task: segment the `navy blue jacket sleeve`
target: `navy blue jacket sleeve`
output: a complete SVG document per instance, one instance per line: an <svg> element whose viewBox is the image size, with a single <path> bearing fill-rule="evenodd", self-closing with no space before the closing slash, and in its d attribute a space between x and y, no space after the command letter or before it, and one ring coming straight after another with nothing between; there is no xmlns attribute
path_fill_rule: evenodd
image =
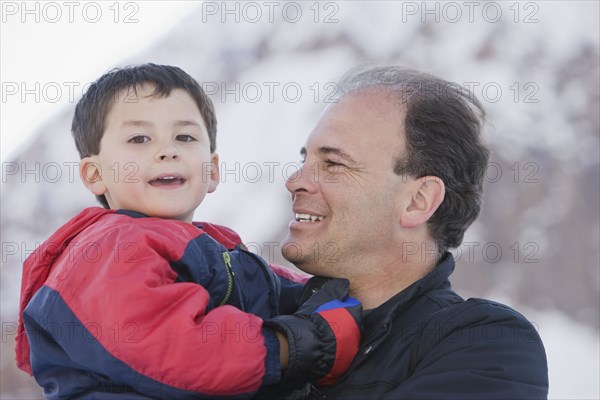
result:
<svg viewBox="0 0 600 400"><path fill-rule="evenodd" d="M485 300L472 299L440 311L423 327L419 339L411 349L411 377L394 390L386 394L385 399L547 399L548 375L545 351L541 340L534 326L520 314L506 306Z"/></svg>

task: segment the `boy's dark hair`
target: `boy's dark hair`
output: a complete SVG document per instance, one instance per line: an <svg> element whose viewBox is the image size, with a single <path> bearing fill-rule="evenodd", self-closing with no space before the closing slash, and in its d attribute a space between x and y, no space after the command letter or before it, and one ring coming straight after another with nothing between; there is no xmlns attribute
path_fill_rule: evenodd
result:
<svg viewBox="0 0 600 400"><path fill-rule="evenodd" d="M105 128L105 120L113 104L118 98L120 92L124 90L132 91L132 95L137 95L137 89L144 84L151 84L155 89L152 96L167 97L173 89L183 89L193 98L198 107L207 129L210 142L210 150L212 154L216 149L216 128L217 122L212 102L195 79L178 67L148 63L140 65L113 69L92 83L76 106L72 126L72 134L81 159L100 153L100 144ZM110 208L104 195L96 196L103 207Z"/></svg>
<svg viewBox="0 0 600 400"><path fill-rule="evenodd" d="M436 243L439 254L450 248L456 248L461 244L465 231L477 217L480 211L484 175L487 167L489 152L480 137L485 114L481 103L464 88L457 84L418 71L397 67L366 67L350 71L340 81L340 97L370 89L379 89L395 97L399 107L399 112L405 111L404 130L406 147L404 155L399 153L395 161L394 172L399 175L405 174L413 177L436 176L444 182L446 190L444 200L427 223L430 235Z"/></svg>

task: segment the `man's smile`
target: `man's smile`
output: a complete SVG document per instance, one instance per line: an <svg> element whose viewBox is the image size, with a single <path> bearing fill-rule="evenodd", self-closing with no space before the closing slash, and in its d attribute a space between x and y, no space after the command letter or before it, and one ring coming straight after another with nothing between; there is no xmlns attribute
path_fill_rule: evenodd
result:
<svg viewBox="0 0 600 400"><path fill-rule="evenodd" d="M317 215L313 215L306 213L295 213L295 220L299 222L319 222L321 221L326 217Z"/></svg>

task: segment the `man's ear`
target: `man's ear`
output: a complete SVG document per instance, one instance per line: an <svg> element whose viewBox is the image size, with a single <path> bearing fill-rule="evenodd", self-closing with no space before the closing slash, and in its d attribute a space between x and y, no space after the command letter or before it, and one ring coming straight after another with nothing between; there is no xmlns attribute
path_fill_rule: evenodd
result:
<svg viewBox="0 0 600 400"><path fill-rule="evenodd" d="M215 191L217 187L220 180L219 163L219 157L217 153L211 153L211 159L210 163L205 169L205 179L208 179L209 181L208 193L211 193Z"/></svg>
<svg viewBox="0 0 600 400"><path fill-rule="evenodd" d="M431 176L426 176L416 179L412 182L413 186L412 190L410 191L411 197L401 215L400 224L406 228L410 228L418 226L426 222L434 213L443 201L445 194L445 186L443 182L439 177Z"/></svg>
<svg viewBox="0 0 600 400"><path fill-rule="evenodd" d="M87 189L91 191L95 195L104 195L108 190L102 178L102 173L100 165L95 156L93 156L80 159L79 167L80 178Z"/></svg>

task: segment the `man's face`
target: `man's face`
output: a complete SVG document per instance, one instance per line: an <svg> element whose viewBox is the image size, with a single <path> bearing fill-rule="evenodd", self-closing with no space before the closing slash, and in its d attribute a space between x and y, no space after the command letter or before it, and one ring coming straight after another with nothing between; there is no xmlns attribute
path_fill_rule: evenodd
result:
<svg viewBox="0 0 600 400"><path fill-rule="evenodd" d="M153 87L145 85L137 89L137 97L133 91L122 91L107 116L99 154L83 160L91 162L81 167L82 177L87 178L89 188L97 195L104 194L111 208L134 210L151 216L191 221L195 209L202 201L206 193L214 191L218 182L217 162L218 157L210 152L209 138L202 116L192 97L182 89L174 89L168 97L152 97Z"/></svg>
<svg viewBox="0 0 600 400"><path fill-rule="evenodd" d="M302 168L287 180L286 186L292 195L295 218L289 225L289 235L283 244L283 256L306 272L323 276L342 277L354 276L375 260L392 252L392 238L399 233L398 211L400 207L398 199L404 188L406 178L393 173L395 159L404 152L403 113L397 102L387 95L361 92L343 98L326 109L302 150L304 161Z"/></svg>

